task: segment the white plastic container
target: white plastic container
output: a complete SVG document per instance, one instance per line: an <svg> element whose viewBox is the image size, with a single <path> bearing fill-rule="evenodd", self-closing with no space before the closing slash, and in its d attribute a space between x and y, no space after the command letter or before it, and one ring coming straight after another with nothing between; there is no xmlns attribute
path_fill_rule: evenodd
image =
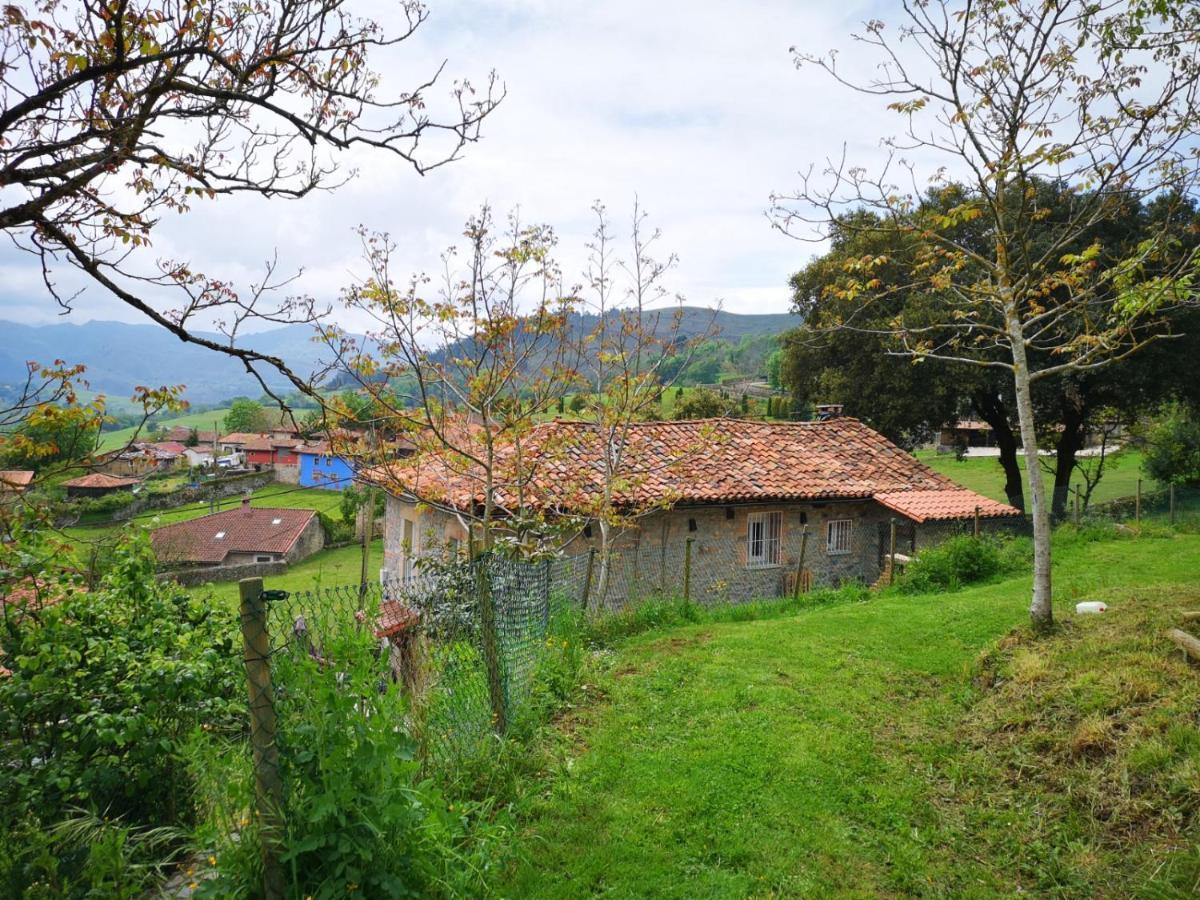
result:
<svg viewBox="0 0 1200 900"><path fill-rule="evenodd" d="M1107 607L1105 603L1100 601L1084 601L1076 604L1075 610L1077 614L1089 614L1102 613L1106 611Z"/></svg>

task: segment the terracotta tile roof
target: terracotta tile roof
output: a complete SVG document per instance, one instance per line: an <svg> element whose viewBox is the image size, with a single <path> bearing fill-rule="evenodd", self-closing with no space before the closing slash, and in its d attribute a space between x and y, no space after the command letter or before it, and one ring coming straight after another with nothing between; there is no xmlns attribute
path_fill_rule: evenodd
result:
<svg viewBox="0 0 1200 900"><path fill-rule="evenodd" d="M63 486L69 488L116 488L131 487L140 483L140 479L116 476L103 473L93 473L63 482Z"/></svg>
<svg viewBox="0 0 1200 900"><path fill-rule="evenodd" d="M165 432L165 441L186 442L191 435L192 429L187 426L174 426ZM212 431L196 430L198 440L202 443L207 443L211 444L217 432Z"/></svg>
<svg viewBox="0 0 1200 900"><path fill-rule="evenodd" d="M971 494L970 509L994 503L968 491L924 464L854 418L843 417L818 422L776 423L734 419L639 423L632 426L625 462L626 484L617 491L616 503L637 506L656 503L687 504L869 498L881 493L918 492ZM503 508L515 508L520 488L528 505L547 511L582 511L598 498L603 484L601 442L594 424L556 420L539 426L521 442L524 465L518 473L511 447L500 449L498 503ZM474 466L450 454L425 452L408 460L375 467L363 477L395 492L413 494L426 501L463 509L482 502L480 473Z"/></svg>
<svg viewBox="0 0 1200 900"><path fill-rule="evenodd" d="M402 604L395 600L385 600L380 605L375 634L380 638L389 637L409 629L416 625L420 616L419 612L416 608Z"/></svg>
<svg viewBox="0 0 1200 900"><path fill-rule="evenodd" d="M972 518L978 506L981 517L988 518L1005 517L1021 514L1015 508L982 496L965 488L932 491L921 490L875 493L874 500L918 523L933 520Z"/></svg>
<svg viewBox="0 0 1200 900"><path fill-rule="evenodd" d="M156 449L178 455L183 454L187 448L184 443L176 441L162 441L149 445Z"/></svg>
<svg viewBox="0 0 1200 900"><path fill-rule="evenodd" d="M161 562L177 562L220 563L230 552L285 554L290 551L312 519L317 515L316 510L288 508L261 508L241 506L233 509L157 528L151 532L151 543Z"/></svg>
<svg viewBox="0 0 1200 900"><path fill-rule="evenodd" d="M31 470L0 470L0 492L22 492L32 483L35 473Z"/></svg>
<svg viewBox="0 0 1200 900"><path fill-rule="evenodd" d="M264 433L250 433L232 432L219 438L218 443L239 444L243 444L247 442L262 439L268 436Z"/></svg>

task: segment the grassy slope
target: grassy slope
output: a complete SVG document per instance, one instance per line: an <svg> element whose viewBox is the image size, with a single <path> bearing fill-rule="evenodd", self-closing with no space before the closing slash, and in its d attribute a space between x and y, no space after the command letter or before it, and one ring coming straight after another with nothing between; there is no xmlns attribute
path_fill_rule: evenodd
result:
<svg viewBox="0 0 1200 900"><path fill-rule="evenodd" d="M1021 889L1078 895L1121 894L1142 884L1172 840L1158 832L1124 844L1086 811L1112 778L1114 797L1140 789L1127 767L1116 773L1095 770L1092 758L1064 759L1059 744L1077 740L1078 721L1100 710L1129 711L1122 684L1133 667L1117 665L1107 644L1086 644L1104 627L1133 642L1122 662L1138 659L1138 704L1156 712L1145 727L1176 723L1175 737L1147 737L1191 789L1191 809L1200 786L1200 736L1195 718L1200 680L1162 640L1166 605L1200 604L1195 572L1200 559L1200 536L1060 546L1056 590L1062 616L1077 597L1106 597L1115 611L1065 628L1057 683L1037 686L1019 672L1054 673L1053 667L1000 661L1000 688L989 689L972 680L980 653L1025 619L1028 580L1016 579L944 596L884 596L864 604L812 610L783 619L687 627L634 639L620 650L601 686L610 702L581 710L566 725L574 757L546 778L526 812L521 849L527 860L500 890L512 896L729 896L930 894L987 896ZM1041 689L1062 723L1033 727L1042 708ZM1142 590L1151 582L1187 585L1143 602ZM1140 745L1114 752L1114 758L1150 758ZM1060 777L1044 786L1034 775L1043 765Z"/></svg>
<svg viewBox="0 0 1200 900"><path fill-rule="evenodd" d="M286 574L265 579L265 588L275 590L304 591L328 587L357 584L360 578L361 550L360 546L350 546L321 552L291 567ZM211 598L214 602L236 605L238 596L238 588L236 583L227 582L193 587L188 590L194 596ZM377 540L372 545L368 572L371 579L376 578L383 561L382 541Z"/></svg>
<svg viewBox="0 0 1200 900"><path fill-rule="evenodd" d="M965 486L993 499L1005 501L1003 472L996 458L968 458L958 462L952 454L938 454L933 451L918 451L916 455L921 461ZM1093 503L1135 495L1137 478L1143 478L1143 490L1149 490L1154 486L1141 470L1142 458L1138 451L1123 451L1106 459L1104 474L1093 496ZM1047 472L1046 478L1047 490L1052 486L1053 476ZM1023 458L1018 462L1024 474L1025 468ZM1076 478L1072 483L1082 486L1082 479ZM1028 492L1028 480L1026 475L1024 481Z"/></svg>
<svg viewBox="0 0 1200 900"><path fill-rule="evenodd" d="M182 426L193 427L199 430L212 430L215 422L218 429L223 429L223 421L228 411L226 407L203 412L186 414L158 420L155 424L167 427ZM139 430L131 427L105 432L101 435L100 450L107 450L122 446L135 439L148 439L150 436L146 428Z"/></svg>
<svg viewBox="0 0 1200 900"><path fill-rule="evenodd" d="M307 508L339 516L338 508L341 498L341 492L317 488L298 488L294 485L282 484L273 484L254 492L251 503L256 507ZM140 514L133 520L134 524L153 527L196 518L208 514L208 505L194 503L175 509L158 510ZM76 546L81 558L85 558L91 543L108 539L125 525L108 526L77 526L63 529L64 536ZM221 510L228 510L240 502L235 498L223 498Z"/></svg>

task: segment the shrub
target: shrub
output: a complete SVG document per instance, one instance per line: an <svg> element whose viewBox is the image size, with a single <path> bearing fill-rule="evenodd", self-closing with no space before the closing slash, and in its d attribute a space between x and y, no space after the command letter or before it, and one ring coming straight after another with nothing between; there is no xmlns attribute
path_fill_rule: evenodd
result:
<svg viewBox="0 0 1200 900"><path fill-rule="evenodd" d="M1200 418L1192 411L1180 404L1169 404L1160 417L1145 434L1144 464L1147 474L1160 482L1190 485L1200 485Z"/></svg>
<svg viewBox="0 0 1200 900"><path fill-rule="evenodd" d="M1016 560L1011 552L1002 552L1003 541L990 537L976 538L966 535L954 537L920 552L898 583L903 593L920 593L957 590L965 585L991 578L1005 571L1006 566L1015 566Z"/></svg>
<svg viewBox="0 0 1200 900"><path fill-rule="evenodd" d="M108 849L114 853L147 827L185 823L191 818L190 793L181 748L198 727L234 732L241 727L242 694L232 639L237 627L233 617L195 606L184 594L155 580L155 560L144 530L130 534L113 552L112 567L96 591L86 594L69 581L47 578L37 584L38 598L7 602L0 630L0 660L13 674L0 680L0 830L21 829L35 819L50 827L69 818L81 820L90 814L122 819L130 834L105 833ZM89 853L65 853L62 840L23 852L8 852L6 879L18 878L12 871L72 873L85 863Z"/></svg>
<svg viewBox="0 0 1200 900"><path fill-rule="evenodd" d="M318 517L326 536L326 542L330 544L340 544L352 542L355 537L355 524L354 520L337 519L325 512L319 512Z"/></svg>

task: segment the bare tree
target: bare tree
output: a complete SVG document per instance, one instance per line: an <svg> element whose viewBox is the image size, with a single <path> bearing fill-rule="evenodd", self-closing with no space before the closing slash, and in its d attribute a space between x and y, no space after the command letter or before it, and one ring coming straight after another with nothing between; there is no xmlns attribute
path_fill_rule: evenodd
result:
<svg viewBox="0 0 1200 900"><path fill-rule="evenodd" d="M50 295L66 311L75 297L60 287L59 267L67 264L180 339L238 358L268 392L262 372L276 369L304 392L310 383L279 359L239 345L239 332L247 322L313 322L323 310L308 298L271 299L293 282L270 261L262 281L243 290L223 278L201 272L185 259L148 259L153 233L162 216L236 194L288 199L335 188L351 175L338 161L343 152L362 147L387 155L423 174L458 157L500 98L493 75L480 94L465 80L449 87L449 109L433 114L442 67L406 90L387 89L371 58L410 39L428 15L417 0L402 0L394 5L403 23L390 35L374 20L355 17L344 0L280 0L270 3L175 0L83 0L77 3L11 2L3 6L0 40L0 227L16 246L37 257ZM197 331L214 323L224 334L219 340Z"/></svg>
<svg viewBox="0 0 1200 900"><path fill-rule="evenodd" d="M641 517L672 502L665 494L653 505L631 503L639 485L661 468L661 457L645 454L632 437L637 422L659 417L662 393L673 385L690 360L696 346L714 333L716 309L693 334L685 334L682 298L668 289L666 280L678 261L673 254L661 259L653 255L662 233L647 226L647 215L636 201L631 216L628 259L619 257L605 207L598 202L592 207L597 218L582 290L581 312L595 319L592 327L582 327L578 335L579 385L586 391L580 417L594 427L597 442L588 451L598 454L599 491L578 492L583 501L574 512L596 522L600 532L600 567L595 598L606 597L615 538ZM688 456L688 448L679 448L676 464Z"/></svg>
<svg viewBox="0 0 1200 900"><path fill-rule="evenodd" d="M372 323L364 339L356 339L329 325L322 330L326 343L372 401L378 425L387 434L402 434L418 446L413 465L376 466L375 483L426 502L444 503L463 493L470 502L454 505L469 533L477 527L482 547L492 546L497 519L519 536L534 532L535 507L527 491L537 462L550 449L542 445L531 455L527 443L541 413L568 389L575 375L565 334L573 301L560 295L560 278L552 256L555 238L549 227L523 225L514 213L500 234L486 206L465 227L463 253L456 247L446 252L439 287L422 275L397 285L392 272L393 243L384 235L363 234L368 275L344 293L344 304Z"/></svg>
<svg viewBox="0 0 1200 900"><path fill-rule="evenodd" d="M891 37L883 22L869 21L857 42L880 55L878 76L860 81L842 72L835 53L824 57L795 53L797 66L816 66L847 87L886 99L905 120L904 136L886 141L887 159L877 174L838 159L803 173L799 190L772 199L776 224L791 235L821 240L832 227L855 227L851 212L870 208L888 228L898 228L914 238L908 290L921 287L940 302L944 313L934 321L895 320L889 328L906 356L1000 369L1012 375L1029 484L1035 549L1031 620L1039 631L1052 626L1049 508L1039 460L1031 387L1042 378L1103 367L1171 334L1168 310L1194 299L1195 253L1173 254L1172 215L1129 256L1102 266L1100 244L1084 237L1121 207L1153 197L1184 201L1197 186L1196 132L1200 83L1200 13L1186 5L1070 0L904 0L904 25ZM869 306L876 288L872 272L887 259L865 258L846 271L845 290ZM1052 214L1039 200L1038 183L1064 183L1071 192L1070 202ZM954 236L963 222L978 222L990 242L986 252ZM947 209L947 191L962 191ZM918 164L932 166L923 181ZM856 328L853 314L842 325Z"/></svg>

